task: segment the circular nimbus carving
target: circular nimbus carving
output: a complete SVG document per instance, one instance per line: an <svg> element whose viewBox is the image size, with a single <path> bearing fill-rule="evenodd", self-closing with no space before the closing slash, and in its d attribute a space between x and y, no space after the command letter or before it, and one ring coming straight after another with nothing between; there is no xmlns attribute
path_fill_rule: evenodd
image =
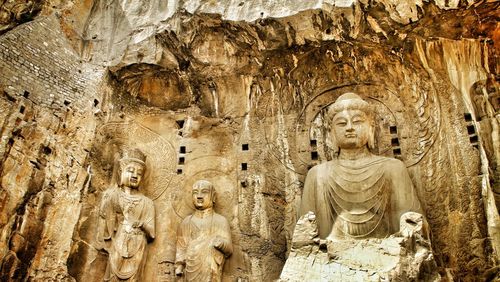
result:
<svg viewBox="0 0 500 282"><path fill-rule="evenodd" d="M307 103L299 117L303 121L309 135L309 140L314 140L320 160L332 160L334 150L332 145L330 119L328 112L329 108L340 95L349 92L355 92L374 106L376 114L376 147L375 154L393 156L394 148L399 148L402 152L400 158L409 166L414 165L420 161L433 144L439 130L439 106L433 96L433 92L425 93L421 91L414 92L410 95L402 96L395 91L379 85L357 85L322 91ZM302 162L310 163L310 158L304 157Z"/></svg>
<svg viewBox="0 0 500 282"><path fill-rule="evenodd" d="M142 185L143 193L148 197L155 200L162 196L169 187L173 177L176 164L176 157L174 147L170 142L154 131L144 126L134 122L127 123L116 122L112 122L106 124L100 128L100 133L105 137L104 144L104 152L107 152L108 160L112 154L115 164L118 159L120 151L124 148L139 148L147 157L146 163L147 167L146 174ZM112 178L116 179L116 163Z"/></svg>
<svg viewBox="0 0 500 282"><path fill-rule="evenodd" d="M192 201L191 190L193 185L196 181L204 179L209 181L214 185L216 192L215 206L214 207L216 212L219 213L229 219L232 217L234 196L237 192L235 178L231 171L228 159L216 156L204 156L194 160L190 160L189 164L191 168L200 168L200 170L186 176L183 186L182 184L183 189L176 191L176 201L172 202L173 208L176 214L179 218L183 218L192 213L195 209ZM211 168L206 168L208 163Z"/></svg>

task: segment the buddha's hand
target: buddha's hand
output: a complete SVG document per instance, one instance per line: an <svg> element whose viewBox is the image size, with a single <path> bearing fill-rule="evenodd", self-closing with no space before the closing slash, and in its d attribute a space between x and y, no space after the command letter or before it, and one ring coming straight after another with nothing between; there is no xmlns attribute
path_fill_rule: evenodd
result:
<svg viewBox="0 0 500 282"><path fill-rule="evenodd" d="M182 276L184 271L184 265L180 264L177 264L175 268L175 275L178 276Z"/></svg>
<svg viewBox="0 0 500 282"><path fill-rule="evenodd" d="M400 223L400 231L402 236L405 237L412 237L417 234L421 235L424 223L424 218L422 214L415 212L407 212L402 215L401 214Z"/></svg>
<svg viewBox="0 0 500 282"><path fill-rule="evenodd" d="M223 239L221 236L217 236L213 239L212 243L213 247L221 252L224 247L225 243L224 237Z"/></svg>
<svg viewBox="0 0 500 282"><path fill-rule="evenodd" d="M132 223L132 227L134 228L138 228L136 229L142 228L143 224L143 222L136 221Z"/></svg>

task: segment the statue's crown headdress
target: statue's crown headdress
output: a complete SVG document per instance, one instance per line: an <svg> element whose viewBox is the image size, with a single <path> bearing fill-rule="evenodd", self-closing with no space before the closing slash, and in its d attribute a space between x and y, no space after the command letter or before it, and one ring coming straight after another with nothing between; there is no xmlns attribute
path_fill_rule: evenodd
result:
<svg viewBox="0 0 500 282"><path fill-rule="evenodd" d="M134 148L136 149L127 149L123 150L122 157L120 161L132 161L145 165L146 160L146 156L143 152L138 149Z"/></svg>

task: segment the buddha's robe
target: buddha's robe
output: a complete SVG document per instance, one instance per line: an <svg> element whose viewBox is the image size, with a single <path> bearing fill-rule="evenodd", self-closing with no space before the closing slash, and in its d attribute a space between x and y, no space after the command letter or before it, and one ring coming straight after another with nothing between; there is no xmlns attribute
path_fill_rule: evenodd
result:
<svg viewBox="0 0 500 282"><path fill-rule="evenodd" d="M336 159L313 167L307 174L299 212L301 217L309 211L315 212L318 225L320 238L344 239L349 238L365 238L369 237L382 238L398 232L400 218L403 213L410 211L422 213L419 201L405 165L400 161L396 159L371 155L362 159L354 160L340 160Z"/></svg>
<svg viewBox="0 0 500 282"><path fill-rule="evenodd" d="M233 251L229 224L226 219L222 216L214 212L205 213L202 210L199 217L196 213L185 218L179 226L177 237L177 241L176 264L185 264L184 273L186 281L193 281L202 282L206 281L215 282L221 281L223 265L226 257L230 256ZM216 249L213 244L215 237L219 237L223 242L220 250Z"/></svg>
<svg viewBox="0 0 500 282"><path fill-rule="evenodd" d="M149 239L154 239L155 235L155 213L153 201L142 194L130 195L116 189L104 194L100 210L100 215L104 222L104 228L103 235L104 239L110 239L111 243L108 249L109 258L104 281L140 281L141 276L146 256L146 246ZM134 222L138 223L142 227L132 227Z"/></svg>

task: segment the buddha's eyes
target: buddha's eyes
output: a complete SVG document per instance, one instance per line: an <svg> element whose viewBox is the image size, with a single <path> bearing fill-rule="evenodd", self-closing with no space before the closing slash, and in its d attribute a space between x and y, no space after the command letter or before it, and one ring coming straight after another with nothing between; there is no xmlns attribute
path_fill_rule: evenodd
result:
<svg viewBox="0 0 500 282"><path fill-rule="evenodd" d="M192 192L193 196L195 194L197 194L201 192L203 194L208 194L210 191L207 189L202 189L201 191L199 190L193 190Z"/></svg>
<svg viewBox="0 0 500 282"><path fill-rule="evenodd" d="M336 125L341 126L345 126L347 125L347 121L345 120L337 120L336 123Z"/></svg>
<svg viewBox="0 0 500 282"><path fill-rule="evenodd" d="M136 172L138 174L142 174L143 172L143 170L141 169L136 169L133 167L128 167L126 170L126 172L132 173Z"/></svg>
<svg viewBox="0 0 500 282"><path fill-rule="evenodd" d="M357 119L354 119L350 121L351 125L359 125L365 122L365 120L361 118ZM346 127L348 123L347 121L338 121L334 123L336 124L334 125L341 127Z"/></svg>

